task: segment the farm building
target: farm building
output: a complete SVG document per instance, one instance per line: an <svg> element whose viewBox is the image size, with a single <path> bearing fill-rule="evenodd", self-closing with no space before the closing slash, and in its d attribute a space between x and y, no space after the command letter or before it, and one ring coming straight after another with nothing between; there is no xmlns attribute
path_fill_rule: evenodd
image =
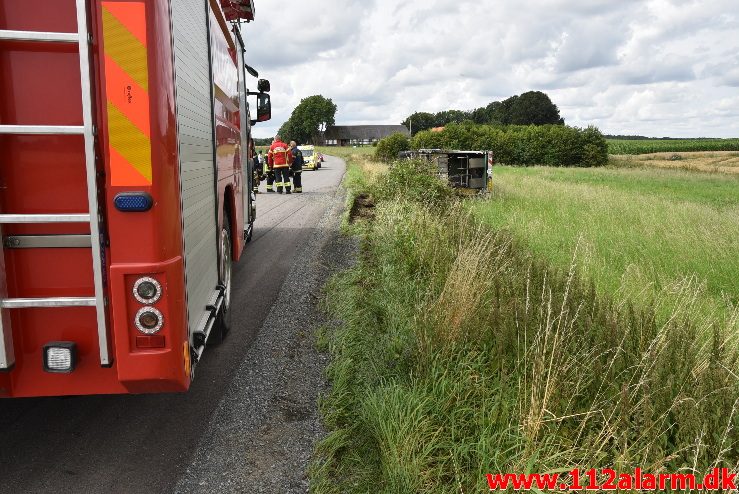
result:
<svg viewBox="0 0 739 494"><path fill-rule="evenodd" d="M325 133L325 145L333 146L369 145L395 133L402 133L410 138L410 132L404 125L355 125L353 126L333 126L327 129Z"/></svg>

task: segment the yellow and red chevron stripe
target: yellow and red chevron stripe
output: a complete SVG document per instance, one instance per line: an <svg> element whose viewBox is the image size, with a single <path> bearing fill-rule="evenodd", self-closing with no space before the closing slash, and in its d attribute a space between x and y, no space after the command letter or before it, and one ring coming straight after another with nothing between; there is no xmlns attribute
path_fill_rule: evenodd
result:
<svg viewBox="0 0 739 494"><path fill-rule="evenodd" d="M102 3L103 28L104 68L107 99L108 135L111 176L111 186L148 186L152 184L151 134L150 129L150 106L148 90L149 82L145 6L143 2L127 2L107 1Z"/></svg>

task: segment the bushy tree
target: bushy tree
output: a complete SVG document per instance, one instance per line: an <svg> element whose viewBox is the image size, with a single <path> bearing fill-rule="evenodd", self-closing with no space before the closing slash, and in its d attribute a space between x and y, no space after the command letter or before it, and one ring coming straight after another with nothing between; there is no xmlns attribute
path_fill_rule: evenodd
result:
<svg viewBox="0 0 739 494"><path fill-rule="evenodd" d="M498 109L496 116L501 119L502 124L507 125L512 124L512 110L515 104L519 97L516 94L502 101Z"/></svg>
<svg viewBox="0 0 739 494"><path fill-rule="evenodd" d="M315 95L303 99L293 111L290 118L283 125L280 129L280 136L284 139L293 140L303 143L311 142L314 144L320 144L323 139L323 135L327 127L335 124L335 115L337 110L337 106L330 98L326 98L320 95Z"/></svg>
<svg viewBox="0 0 739 494"><path fill-rule="evenodd" d="M282 125L278 131L278 135L285 140L295 140L298 142L308 142L303 139L303 135L301 131L295 127L293 119L291 118Z"/></svg>
<svg viewBox="0 0 739 494"><path fill-rule="evenodd" d="M560 116L559 109L544 92L537 91L529 91L515 98L507 109L508 117L507 123L517 125L539 125L556 124L560 125L564 124L564 120Z"/></svg>
<svg viewBox="0 0 739 494"><path fill-rule="evenodd" d="M470 113L470 120L476 124L485 124L489 123L489 113L486 107L482 107L474 110Z"/></svg>
<svg viewBox="0 0 739 494"><path fill-rule="evenodd" d="M470 113L458 110L446 110L448 111L443 111L436 114L434 119L435 127L443 127L451 123L461 123L472 118L471 117Z"/></svg>
<svg viewBox="0 0 739 494"><path fill-rule="evenodd" d="M414 135L422 131L432 129L435 125L435 115L427 112L416 112L404 120L401 124L408 128L412 133Z"/></svg>
<svg viewBox="0 0 739 494"><path fill-rule="evenodd" d="M485 109L485 113L488 119L483 123L487 124L498 125L505 125L506 115L505 109L502 102L498 101L489 103Z"/></svg>
<svg viewBox="0 0 739 494"><path fill-rule="evenodd" d="M551 124L564 125L564 121L561 117L558 108L545 93L537 91L530 91L517 96L512 96L502 101L492 102L484 107L477 108L471 111L449 110L439 112L435 114L423 112L416 112L401 123L411 130L413 136L422 131L437 127L443 127L449 124L469 122L477 124L494 125L547 125Z"/></svg>
<svg viewBox="0 0 739 494"><path fill-rule="evenodd" d="M604 136L599 129L591 125L581 133L581 156L580 165L588 167L605 165L608 161L608 145Z"/></svg>
<svg viewBox="0 0 739 494"><path fill-rule="evenodd" d="M410 143L408 137L401 133L396 133L380 140L375 150L375 157L379 160L386 162L392 161L398 158L399 153L410 149Z"/></svg>

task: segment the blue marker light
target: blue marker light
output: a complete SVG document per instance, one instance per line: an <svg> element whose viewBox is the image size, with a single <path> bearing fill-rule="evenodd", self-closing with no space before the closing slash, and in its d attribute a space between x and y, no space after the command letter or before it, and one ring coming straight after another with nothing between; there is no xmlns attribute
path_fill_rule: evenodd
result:
<svg viewBox="0 0 739 494"><path fill-rule="evenodd" d="M116 209L122 212L145 212L151 209L153 205L153 200L151 196L144 192L132 192L128 193L121 193L115 196L114 202Z"/></svg>

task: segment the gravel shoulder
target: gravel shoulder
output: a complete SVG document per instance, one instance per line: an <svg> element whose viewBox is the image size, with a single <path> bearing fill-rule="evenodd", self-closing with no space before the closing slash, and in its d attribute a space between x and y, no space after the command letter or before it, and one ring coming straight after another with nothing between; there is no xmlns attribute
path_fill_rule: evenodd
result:
<svg viewBox="0 0 739 494"><path fill-rule="evenodd" d="M177 483L175 491L179 493L308 493L307 468L316 442L325 435L318 410L318 398L329 390L324 371L330 358L315 349L315 335L318 329L329 321L318 305L324 283L332 274L349 267L356 255L356 241L339 232L346 192L342 186L333 194L326 194L318 200L327 201L326 211L288 275L258 337L235 372L233 380L211 419L189 466Z"/></svg>

